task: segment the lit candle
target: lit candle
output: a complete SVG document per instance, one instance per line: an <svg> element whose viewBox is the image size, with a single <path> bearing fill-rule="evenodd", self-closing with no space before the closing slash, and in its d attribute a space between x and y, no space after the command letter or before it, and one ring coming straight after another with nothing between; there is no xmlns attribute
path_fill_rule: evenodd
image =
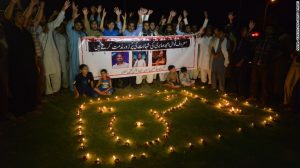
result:
<svg viewBox="0 0 300 168"><path fill-rule="evenodd" d="M131 154L130 157L131 160L135 160L136 158L137 157L133 154Z"/></svg>
<svg viewBox="0 0 300 168"><path fill-rule="evenodd" d="M130 98L133 96L130 94L127 96Z"/></svg>
<svg viewBox="0 0 300 168"><path fill-rule="evenodd" d="M138 128L143 126L143 122L137 121L135 124L137 128L138 126Z"/></svg>
<svg viewBox="0 0 300 168"><path fill-rule="evenodd" d="M143 96L143 93L140 93L140 96Z"/></svg>
<svg viewBox="0 0 300 168"><path fill-rule="evenodd" d="M264 119L262 123L264 126L267 125L267 121L265 120Z"/></svg>
<svg viewBox="0 0 300 168"><path fill-rule="evenodd" d="M84 149L84 144L82 142L80 145L80 149Z"/></svg>
<svg viewBox="0 0 300 168"><path fill-rule="evenodd" d="M141 158L146 158L147 157L146 153L142 153L141 156Z"/></svg>
<svg viewBox="0 0 300 168"><path fill-rule="evenodd" d="M128 138L125 143L125 146L130 146L130 140Z"/></svg>
<svg viewBox="0 0 300 168"><path fill-rule="evenodd" d="M202 138L200 138L199 142L200 144L204 144L204 139Z"/></svg>
<svg viewBox="0 0 300 168"><path fill-rule="evenodd" d="M116 164L120 163L120 159L118 158L114 155L112 156L114 157L112 157L115 164Z"/></svg>
<svg viewBox="0 0 300 168"><path fill-rule="evenodd" d="M195 148L194 147L192 143L190 141L188 144L188 148L191 149Z"/></svg>
<svg viewBox="0 0 300 168"><path fill-rule="evenodd" d="M238 127L240 128L237 128L237 132L242 132L242 128Z"/></svg>
<svg viewBox="0 0 300 168"><path fill-rule="evenodd" d="M249 102L247 100L246 102L245 100L244 105L249 106Z"/></svg>
<svg viewBox="0 0 300 168"><path fill-rule="evenodd" d="M169 152L171 153L175 152L175 148L171 146L170 148L169 146Z"/></svg>
<svg viewBox="0 0 300 168"><path fill-rule="evenodd" d="M100 158L97 158L95 162L95 164L99 165L100 163Z"/></svg>
<svg viewBox="0 0 300 168"><path fill-rule="evenodd" d="M218 139L221 139L222 137L221 133L220 135L219 133L217 136Z"/></svg>
<svg viewBox="0 0 300 168"><path fill-rule="evenodd" d="M273 117L271 116L269 116L268 119L268 121L271 121L269 122L273 121Z"/></svg>
<svg viewBox="0 0 300 168"><path fill-rule="evenodd" d="M253 122L250 124L250 128L251 126L252 128L256 126L255 125Z"/></svg>

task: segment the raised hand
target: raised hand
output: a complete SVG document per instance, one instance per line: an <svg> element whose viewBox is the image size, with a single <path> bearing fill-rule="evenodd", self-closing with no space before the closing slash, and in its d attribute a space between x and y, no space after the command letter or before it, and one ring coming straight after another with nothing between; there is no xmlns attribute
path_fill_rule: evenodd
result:
<svg viewBox="0 0 300 168"><path fill-rule="evenodd" d="M153 10L149 10L148 13L148 15L151 15L153 12Z"/></svg>
<svg viewBox="0 0 300 168"><path fill-rule="evenodd" d="M10 0L11 3L16 4L21 3L19 1L21 0Z"/></svg>
<svg viewBox="0 0 300 168"><path fill-rule="evenodd" d="M39 1L40 0L31 0L31 4L33 5L37 5Z"/></svg>
<svg viewBox="0 0 300 168"><path fill-rule="evenodd" d="M90 9L93 15L94 14L97 12L97 8L95 6L91 6Z"/></svg>
<svg viewBox="0 0 300 168"><path fill-rule="evenodd" d="M164 15L162 15L161 20L161 24L164 25L165 25L165 24L167 20Z"/></svg>
<svg viewBox="0 0 300 168"><path fill-rule="evenodd" d="M208 17L208 12L206 11L204 11L204 15L207 20Z"/></svg>
<svg viewBox="0 0 300 168"><path fill-rule="evenodd" d="M122 12L118 7L115 7L114 9L114 13L115 12L117 16L120 16Z"/></svg>
<svg viewBox="0 0 300 168"><path fill-rule="evenodd" d="M104 7L103 12L103 16L101 17L105 17L107 13Z"/></svg>
<svg viewBox="0 0 300 168"><path fill-rule="evenodd" d="M76 2L72 2L72 19L74 19L75 21L76 17L77 19L80 14L78 14L78 6L74 3Z"/></svg>
<svg viewBox="0 0 300 168"><path fill-rule="evenodd" d="M135 13L131 12L129 14L129 18L131 18L134 14Z"/></svg>
<svg viewBox="0 0 300 168"><path fill-rule="evenodd" d="M229 12L228 17L229 20L232 21L234 21L232 20L236 17L233 12Z"/></svg>
<svg viewBox="0 0 300 168"><path fill-rule="evenodd" d="M138 15L141 16L143 15L143 12L140 8L138 11Z"/></svg>
<svg viewBox="0 0 300 168"><path fill-rule="evenodd" d="M73 12L74 10L78 10L78 6L76 5L74 1L72 3L72 8Z"/></svg>
<svg viewBox="0 0 300 168"><path fill-rule="evenodd" d="M146 15L148 11L148 9L144 8L140 8L140 10L142 14L142 15Z"/></svg>
<svg viewBox="0 0 300 168"><path fill-rule="evenodd" d="M40 3L40 7L43 8L45 7L45 1L41 1Z"/></svg>
<svg viewBox="0 0 300 168"><path fill-rule="evenodd" d="M62 10L66 11L71 5L70 1L69 0L65 1L65 2Z"/></svg>
<svg viewBox="0 0 300 168"><path fill-rule="evenodd" d="M253 30L254 26L255 28L256 23L252 20L250 20L249 25L249 29L250 31Z"/></svg>
<svg viewBox="0 0 300 168"><path fill-rule="evenodd" d="M179 25L182 20L182 16L180 14L178 17L178 23Z"/></svg>
<svg viewBox="0 0 300 168"><path fill-rule="evenodd" d="M98 5L97 9L97 13L100 14L102 10L102 6L100 5Z"/></svg>
<svg viewBox="0 0 300 168"><path fill-rule="evenodd" d="M82 9L82 14L83 12L84 16L87 16L89 12L87 8L86 7Z"/></svg>
<svg viewBox="0 0 300 168"><path fill-rule="evenodd" d="M183 10L183 16L185 19L188 15L188 12L185 10Z"/></svg>
<svg viewBox="0 0 300 168"><path fill-rule="evenodd" d="M122 15L123 20L126 21L127 16L126 12L124 15Z"/></svg>
<svg viewBox="0 0 300 168"><path fill-rule="evenodd" d="M171 12L170 10L170 15L171 17L175 17L176 15L176 11L172 10Z"/></svg>

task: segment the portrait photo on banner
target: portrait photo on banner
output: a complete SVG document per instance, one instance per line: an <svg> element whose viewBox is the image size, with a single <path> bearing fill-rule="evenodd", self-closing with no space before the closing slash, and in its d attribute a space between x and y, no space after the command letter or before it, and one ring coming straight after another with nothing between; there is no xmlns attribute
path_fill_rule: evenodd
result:
<svg viewBox="0 0 300 168"><path fill-rule="evenodd" d="M89 40L88 45L89 52L99 52L101 49L101 45L100 41L90 41Z"/></svg>
<svg viewBox="0 0 300 168"><path fill-rule="evenodd" d="M166 65L167 61L166 50L159 50L157 51L152 51L152 66L155 66Z"/></svg>
<svg viewBox="0 0 300 168"><path fill-rule="evenodd" d="M148 65L148 51L133 51L132 54L132 63L133 67L147 67Z"/></svg>
<svg viewBox="0 0 300 168"><path fill-rule="evenodd" d="M111 53L112 65L112 69L118 69L125 68L129 68L129 52L113 52Z"/></svg>

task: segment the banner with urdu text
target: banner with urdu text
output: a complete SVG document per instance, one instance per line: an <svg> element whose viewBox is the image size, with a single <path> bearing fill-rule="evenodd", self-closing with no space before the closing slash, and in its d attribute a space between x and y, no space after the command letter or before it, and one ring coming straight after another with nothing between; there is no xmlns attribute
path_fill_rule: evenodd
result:
<svg viewBox="0 0 300 168"><path fill-rule="evenodd" d="M174 65L178 69L184 66L190 69L195 69L197 66L197 60L195 46L195 40L193 36L159 36L137 37L126 37L122 36L118 37L82 37L79 45L80 61L81 64L87 64L90 70L94 75L97 80L101 69L107 69L111 78L127 77L132 76L152 74L168 72L168 65Z"/></svg>

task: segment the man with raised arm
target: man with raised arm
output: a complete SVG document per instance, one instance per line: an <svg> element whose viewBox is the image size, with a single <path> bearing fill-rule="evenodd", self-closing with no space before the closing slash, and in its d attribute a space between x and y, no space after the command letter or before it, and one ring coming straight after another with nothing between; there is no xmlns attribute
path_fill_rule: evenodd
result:
<svg viewBox="0 0 300 168"><path fill-rule="evenodd" d="M98 23L102 22L101 21L100 12L101 14L102 8L100 4L97 9L97 11L98 15L97 20L90 20L89 22L88 16L88 12L89 14L88 8L83 8L82 10L84 17L84 23L85 31L88 36L101 36L102 34L98 28Z"/></svg>
<svg viewBox="0 0 300 168"><path fill-rule="evenodd" d="M103 12L101 21L100 25L100 29L103 34L103 36L118 36L123 32L125 24L124 24L122 29L122 26L120 18L122 13L122 11L117 7L114 8L114 12L117 16L117 19L116 24L118 29L115 29L115 22L113 20L109 20L107 23L107 28L104 28L104 24L105 18L107 13L105 9L103 9Z"/></svg>
<svg viewBox="0 0 300 168"><path fill-rule="evenodd" d="M78 7L73 1L72 6L72 19L67 23L66 30L68 36L68 40L69 44L68 43L69 57L69 63L70 67L69 72L69 82L71 91L73 91L74 87L73 88L73 83L75 79L75 77L79 72L79 58L78 43L81 37L85 36L86 34L82 31L83 27L83 25L81 21L77 19L79 15L78 11Z"/></svg>
<svg viewBox="0 0 300 168"><path fill-rule="evenodd" d="M46 87L45 95L50 95L56 93L60 90L61 84L61 71L59 55L54 39L53 33L56 28L63 22L65 16L65 12L69 7L71 2L67 1L66 0L63 7L58 15L55 20L52 21L47 23L45 18L41 24L43 29L40 35L39 34L39 38L43 47L44 57L43 56L43 61L45 69Z"/></svg>

